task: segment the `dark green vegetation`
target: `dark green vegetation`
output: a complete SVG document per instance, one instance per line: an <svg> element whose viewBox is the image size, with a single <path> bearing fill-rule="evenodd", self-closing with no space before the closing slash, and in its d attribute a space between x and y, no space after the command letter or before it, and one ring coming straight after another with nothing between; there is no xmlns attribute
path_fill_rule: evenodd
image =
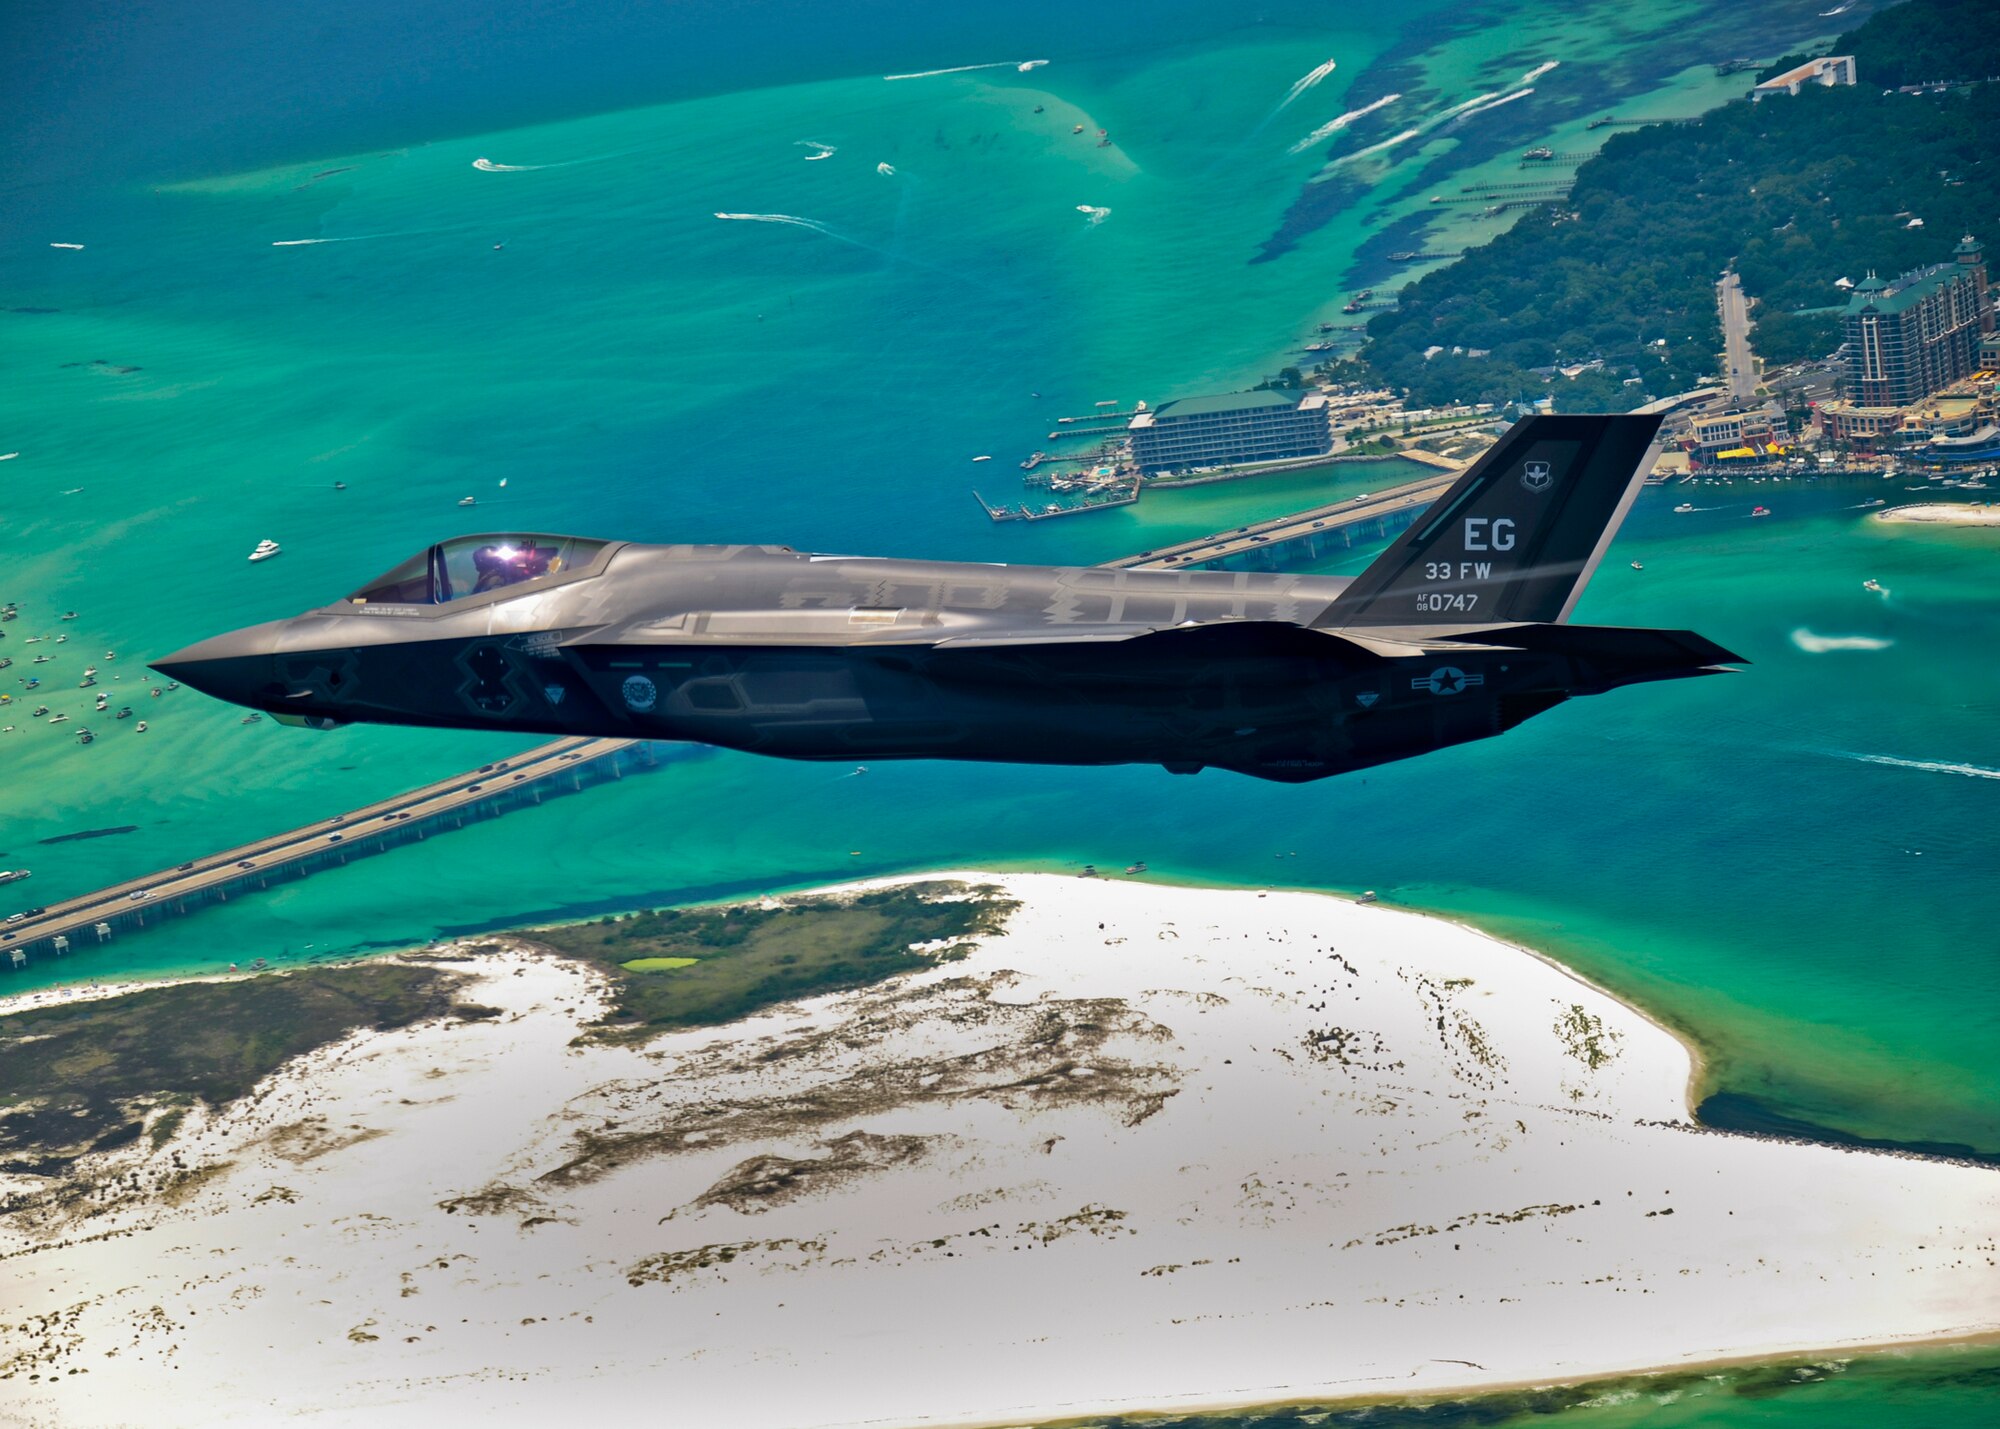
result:
<svg viewBox="0 0 2000 1429"><path fill-rule="evenodd" d="M796 997L868 984L965 954L972 940L997 931L1015 905L992 889L939 881L891 887L853 895L790 900L777 904L658 910L581 924L526 930L524 935L547 948L595 963L614 980L617 1000L601 1026L602 1037L635 1041L669 1030L724 1023ZM662 958L695 958L691 965L651 971L629 967L634 962ZM944 945L933 951L912 951L912 945Z"/></svg>
<svg viewBox="0 0 2000 1429"><path fill-rule="evenodd" d="M1839 41L1831 53L1851 53L1866 57L1867 68L1860 71L1861 80L1885 89L1924 83L1972 80L2000 75L2000 24L1996 24L1991 5L1982 0L1914 0L1882 10Z"/></svg>
<svg viewBox="0 0 2000 1429"><path fill-rule="evenodd" d="M1577 1429L1686 1429L1754 1423L1771 1428L1894 1423L1900 1429L1949 1429L1989 1421L1990 1396L2000 1380L2000 1354L1986 1345L1942 1348L1901 1356L1881 1355L1855 1360L1821 1360L1638 1376L1469 1397L1415 1400L1359 1406L1297 1405L1214 1414L1108 1416L1065 1422L1064 1429L1397 1429L1525 1429L1556 1417Z"/></svg>
<svg viewBox="0 0 2000 1429"><path fill-rule="evenodd" d="M57 1176L78 1156L149 1138L156 1147L165 1141L187 1106L198 1100L219 1108L241 1097L284 1062L363 1028L397 1028L451 1011L458 976L433 968L382 963L255 977L238 981L161 986L106 999L33 1009L0 1017L0 1170Z"/></svg>
<svg viewBox="0 0 2000 1429"><path fill-rule="evenodd" d="M1925 78L1968 78L1999 70L1994 25L1961 0L1909 0L1836 41L1834 52L1856 54L1859 85L1726 105L1696 123L1654 126L1615 137L1580 169L1568 201L1528 212L1508 233L1402 290L1400 308L1371 320L1365 362L1421 405L1555 395L1558 410L1622 410L1689 387L1714 372L1721 341L1713 285L1724 267L1735 266L1756 306L1756 346L1768 363L1827 355L1839 342L1836 314L1819 310L1845 302L1834 282L1949 260L1959 236L1969 231L2000 247L2000 165L1989 161L1989 136L2000 129L2000 84L1918 96L1882 92L1902 74L1898 48L1909 34L1963 35L1949 67ZM1594 362L1604 364L1571 380L1530 370ZM1451 355L1453 347L1485 351L1483 356Z"/></svg>

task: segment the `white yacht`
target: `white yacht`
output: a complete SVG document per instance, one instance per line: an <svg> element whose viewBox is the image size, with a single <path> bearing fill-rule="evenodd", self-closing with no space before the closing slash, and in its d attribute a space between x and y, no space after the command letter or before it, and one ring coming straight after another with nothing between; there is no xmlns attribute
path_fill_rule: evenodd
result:
<svg viewBox="0 0 2000 1429"><path fill-rule="evenodd" d="M281 547L279 543L272 540L266 539L260 541L248 558L252 562L260 562L271 558L281 553Z"/></svg>

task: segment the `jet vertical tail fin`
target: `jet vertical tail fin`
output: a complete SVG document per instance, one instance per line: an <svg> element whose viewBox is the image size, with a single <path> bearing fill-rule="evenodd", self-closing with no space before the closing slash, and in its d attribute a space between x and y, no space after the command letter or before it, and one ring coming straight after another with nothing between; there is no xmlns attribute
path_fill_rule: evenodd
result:
<svg viewBox="0 0 2000 1429"><path fill-rule="evenodd" d="M1565 622L1656 460L1660 415L1536 415L1515 424L1313 623L1320 628Z"/></svg>

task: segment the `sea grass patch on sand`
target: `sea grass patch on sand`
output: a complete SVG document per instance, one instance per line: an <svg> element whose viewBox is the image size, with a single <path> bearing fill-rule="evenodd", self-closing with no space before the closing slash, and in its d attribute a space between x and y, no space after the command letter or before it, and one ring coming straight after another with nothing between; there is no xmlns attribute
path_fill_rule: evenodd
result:
<svg viewBox="0 0 2000 1429"><path fill-rule="evenodd" d="M462 976L433 967L375 963L226 981L159 986L108 998L40 1007L0 1017L0 1171L57 1176L80 1155L134 1142L144 1133L161 1144L184 1108L197 1100L219 1108L249 1093L259 1081L287 1061L364 1028L391 1029L449 1012Z"/></svg>
<svg viewBox="0 0 2000 1429"><path fill-rule="evenodd" d="M964 956L978 938L997 932L1016 904L995 888L941 880L857 892L745 904L642 912L578 924L524 930L523 937L559 953L589 961L613 980L613 1000L595 1035L603 1041L641 1041L657 1033L730 1022L771 1006L808 995L858 987Z"/></svg>

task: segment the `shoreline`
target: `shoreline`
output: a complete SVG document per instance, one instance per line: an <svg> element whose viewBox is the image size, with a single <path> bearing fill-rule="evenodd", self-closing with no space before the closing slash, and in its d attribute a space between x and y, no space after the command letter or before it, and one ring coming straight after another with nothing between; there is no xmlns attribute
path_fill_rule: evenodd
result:
<svg viewBox="0 0 2000 1429"><path fill-rule="evenodd" d="M147 1305L165 1305L175 1331L165 1360L90 1358L92 1391L136 1407L175 1385L213 1421L314 1413L340 1385L389 1387L383 1423L423 1423L444 1397L515 1423L586 1395L624 1404L672 1383L713 1423L1003 1425L1090 1415L1419 1400L2000 1338L2000 1294L1983 1268L2000 1209L1992 1168L1710 1132L1687 1120L1697 1051L1672 1029L1549 956L1446 918L1314 893L1190 888L1111 878L941 870L820 885L826 895L947 878L1000 886L1021 907L965 960L630 1046L577 1037L605 991L587 969L492 936L437 946L498 1015L358 1034L284 1066L243 1103L192 1118L165 1147L194 1161L195 1187L172 1205L136 1200L0 1227L26 1316L95 1292L69 1333L78 1349L129 1339ZM264 1325L318 1350L282 1381L241 1348ZM0 1401L57 1415L73 1390L15 1379ZM107 1243L172 1227L142 1270ZM0 1336L0 1361L61 1372L63 1349L45 1364ZM747 1368L766 1386L754 1407L730 1396ZM635 1328L607 1345L585 1310ZM522 1369L501 1394L494 1363ZM754 1327L785 1324L781 1349Z"/></svg>
<svg viewBox="0 0 2000 1429"><path fill-rule="evenodd" d="M925 1429L1098 1429L1103 1414L1146 1416L1188 1415L1243 1416L1289 1412L1341 1411L1437 1405L1554 1388L1583 1389L1707 1371L1816 1365L1830 1358L1846 1362L1897 1355L1945 1352L1955 1348L2000 1347L2000 1328L1960 1334L1828 1346L1773 1355L1756 1353L1665 1363L1562 1379L1530 1378L1507 1382L1483 1382L1460 1389L1443 1388L1394 1396L1371 1395L1212 1401L1208 1402L1131 1404L1026 1424L1018 1415L929 1425ZM869 1429L868 1420L820 1429Z"/></svg>
<svg viewBox="0 0 2000 1429"><path fill-rule="evenodd" d="M1873 520L1886 524L1942 525L1974 528L2000 526L2000 503L1953 503L1930 502L1907 504L1888 508L1873 513Z"/></svg>

